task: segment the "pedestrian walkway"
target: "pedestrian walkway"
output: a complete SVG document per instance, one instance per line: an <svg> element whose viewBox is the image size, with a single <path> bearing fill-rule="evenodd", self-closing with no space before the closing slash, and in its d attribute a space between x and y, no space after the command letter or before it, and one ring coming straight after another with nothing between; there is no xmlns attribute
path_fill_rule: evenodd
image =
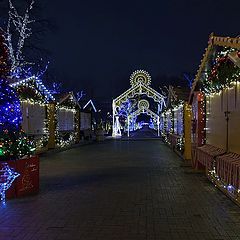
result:
<svg viewBox="0 0 240 240"><path fill-rule="evenodd" d="M157 135L157 131L149 128L148 126L143 126L143 128L136 131L131 132L130 137L130 138L137 139L152 138L160 138Z"/></svg>
<svg viewBox="0 0 240 240"><path fill-rule="evenodd" d="M0 240L134 240L186 240L190 239L197 240L235 240L240 239L240 208L233 203L210 183L203 174L195 173L189 168L182 164L181 160L167 147L159 141L108 141L98 144L89 145L63 152L50 155L41 159L41 191L39 195L15 200L8 201L5 208L0 207Z"/></svg>

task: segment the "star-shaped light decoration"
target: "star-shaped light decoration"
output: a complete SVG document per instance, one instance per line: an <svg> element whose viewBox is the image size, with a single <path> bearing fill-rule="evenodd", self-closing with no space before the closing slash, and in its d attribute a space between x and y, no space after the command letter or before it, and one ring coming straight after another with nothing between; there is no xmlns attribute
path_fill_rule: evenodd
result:
<svg viewBox="0 0 240 240"><path fill-rule="evenodd" d="M20 176L20 174L16 172L11 168L9 166L7 163L3 163L2 166L2 168L0 170L0 200L4 205L6 202L6 192L11 186L15 179Z"/></svg>

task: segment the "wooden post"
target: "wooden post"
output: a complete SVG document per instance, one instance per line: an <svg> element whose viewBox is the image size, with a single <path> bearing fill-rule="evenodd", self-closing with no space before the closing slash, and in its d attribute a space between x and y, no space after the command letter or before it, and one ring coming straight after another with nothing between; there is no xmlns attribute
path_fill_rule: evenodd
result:
<svg viewBox="0 0 240 240"><path fill-rule="evenodd" d="M185 103L184 106L184 140L184 159L187 160L191 160L191 150L192 152L191 145L191 134L192 114L191 105L190 105L187 103Z"/></svg>
<svg viewBox="0 0 240 240"><path fill-rule="evenodd" d="M206 119L205 110L206 112L205 105L205 97L203 93L202 92L198 92L197 98L198 104L198 116L197 123L198 121L197 130L197 142L198 146L201 146L205 144L205 133Z"/></svg>
<svg viewBox="0 0 240 240"><path fill-rule="evenodd" d="M75 125L76 139L76 143L79 143L80 141L80 110L81 109L77 108L75 117Z"/></svg>
<svg viewBox="0 0 240 240"><path fill-rule="evenodd" d="M49 133L48 144L48 149L54 149L56 144L56 120L57 122L56 115L56 104L54 103L49 103L48 108L48 129Z"/></svg>

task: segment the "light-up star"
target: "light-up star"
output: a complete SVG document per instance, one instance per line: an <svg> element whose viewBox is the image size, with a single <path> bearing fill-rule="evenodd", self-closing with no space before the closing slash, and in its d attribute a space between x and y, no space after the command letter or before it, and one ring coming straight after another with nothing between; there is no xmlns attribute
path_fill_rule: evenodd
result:
<svg viewBox="0 0 240 240"><path fill-rule="evenodd" d="M6 192L11 186L15 179L20 176L20 174L16 172L12 169L11 169L7 163L3 163L2 166L2 168L0 170L0 202L1 200L4 205L6 201Z"/></svg>

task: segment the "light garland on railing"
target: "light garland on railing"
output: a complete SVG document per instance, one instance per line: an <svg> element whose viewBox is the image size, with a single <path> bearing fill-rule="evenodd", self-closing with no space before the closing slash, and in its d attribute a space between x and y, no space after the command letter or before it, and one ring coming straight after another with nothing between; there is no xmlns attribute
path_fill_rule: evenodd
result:
<svg viewBox="0 0 240 240"><path fill-rule="evenodd" d="M224 181L220 179L216 172L216 168L215 166L216 162L214 160L213 165L213 169L208 171L208 173L207 173L209 178L213 183L215 186L216 188L217 186L220 187L222 189L223 189L232 197L236 200L239 201L236 197L240 192L240 189L235 188L233 185L225 183Z"/></svg>

